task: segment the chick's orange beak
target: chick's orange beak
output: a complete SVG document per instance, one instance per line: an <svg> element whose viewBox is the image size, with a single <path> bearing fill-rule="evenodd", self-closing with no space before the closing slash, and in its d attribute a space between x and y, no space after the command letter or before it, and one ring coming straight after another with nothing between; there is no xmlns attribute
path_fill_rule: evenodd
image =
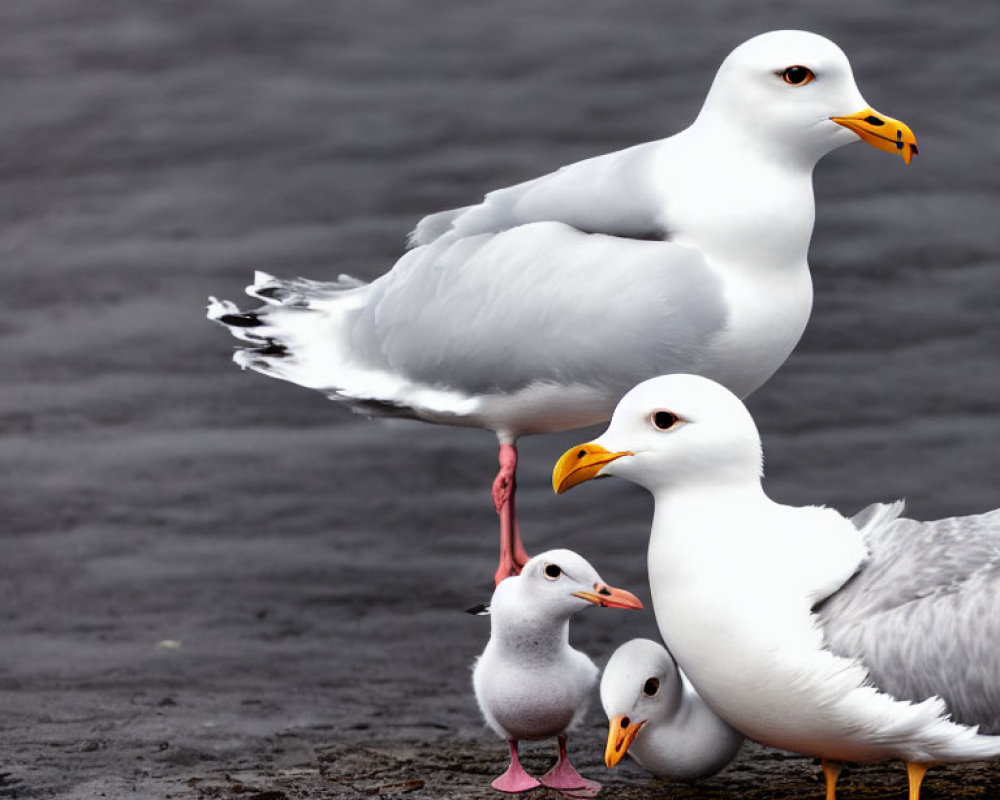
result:
<svg viewBox="0 0 1000 800"><path fill-rule="evenodd" d="M865 142L881 150L899 153L907 165L918 152L917 141L911 129L903 122L881 114L869 107L854 114L840 117L829 117L832 121L847 128L856 134Z"/></svg>
<svg viewBox="0 0 1000 800"><path fill-rule="evenodd" d="M605 762L608 768L614 767L625 755L637 735L645 723L645 719L634 723L627 715L621 714L609 719L609 728L605 754Z"/></svg>
<svg viewBox="0 0 1000 800"><path fill-rule="evenodd" d="M612 452L595 443L588 443L567 450L558 460L553 470L552 483L554 491L558 494L566 491L574 486L597 476L607 464L621 457L633 455L631 451Z"/></svg>
<svg viewBox="0 0 1000 800"><path fill-rule="evenodd" d="M586 591L574 592L572 595L603 607L634 609L638 610L643 608L641 601L633 594L625 590L599 583L594 583L594 591L590 592Z"/></svg>

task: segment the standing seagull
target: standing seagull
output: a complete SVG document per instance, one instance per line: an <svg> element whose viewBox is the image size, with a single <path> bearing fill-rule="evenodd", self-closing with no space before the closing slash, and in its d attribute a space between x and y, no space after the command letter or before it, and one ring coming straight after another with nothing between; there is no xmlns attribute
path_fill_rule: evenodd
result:
<svg viewBox="0 0 1000 800"><path fill-rule="evenodd" d="M827 797L832 799L841 763L899 758L907 761L911 800L917 800L924 771L932 765L1000 756L1000 735L1000 720L1000 512L928 523L899 518L903 503L871 506L851 521L830 508L785 506L768 499L761 486L762 448L755 424L742 402L722 386L696 375L671 375L641 383L621 400L606 432L596 440L567 451L556 465L552 483L558 492L598 475L618 475L649 489L656 502L647 562L654 609L663 640L704 700L735 729L762 744L821 757L827 778Z"/></svg>
<svg viewBox="0 0 1000 800"><path fill-rule="evenodd" d="M475 696L488 725L509 744L510 757L509 769L491 784L500 791L516 793L544 785L576 797L594 796L601 784L581 777L567 758L567 732L583 718L598 678L598 669L588 656L568 645L569 618L590 605L641 610L643 604L629 592L607 586L587 560L569 550L551 550L528 561L520 575L499 583L490 602L491 636L473 671ZM554 767L537 781L523 770L518 759L518 740L534 740L557 736L560 755Z"/></svg>
<svg viewBox="0 0 1000 800"><path fill-rule="evenodd" d="M325 393L363 413L399 415L436 423L485 428L498 436L500 467L491 492L501 523L501 553L495 581L517 573L526 560L515 513L516 441L520 435L564 430L607 421L619 396L639 381L666 372L686 371L709 376L745 397L777 371L799 340L810 314L813 291L806 257L814 221L812 169L824 154L859 139L909 160L918 149L910 128L869 108L856 86L845 54L831 41L808 32L780 31L760 35L739 46L723 61L695 123L675 136L573 164L543 177L489 194L481 203L424 217L410 237L413 248L386 274L369 284L344 276L334 283L280 279L259 272L247 292L267 305L246 313L229 301L211 300L207 315L252 345L234 354L239 365Z"/></svg>

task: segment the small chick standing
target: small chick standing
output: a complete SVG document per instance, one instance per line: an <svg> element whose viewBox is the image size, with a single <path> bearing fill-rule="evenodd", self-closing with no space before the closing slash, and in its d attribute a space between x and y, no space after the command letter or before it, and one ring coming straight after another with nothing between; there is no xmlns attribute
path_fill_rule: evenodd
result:
<svg viewBox="0 0 1000 800"><path fill-rule="evenodd" d="M490 605L491 637L473 670L473 684L477 701L489 727L508 742L511 762L506 772L491 783L496 790L513 793L529 790L542 784L576 797L594 796L601 784L581 777L566 756L567 733L584 716L598 679L598 669L588 656L568 645L569 618L591 604L612 608L642 609L639 599L627 591L607 586L587 560L569 550L550 550L529 560L519 576L507 578L497 586ZM550 737L558 737L559 756L555 766L537 780L524 771L518 760L518 740L541 740Z"/></svg>
<svg viewBox="0 0 1000 800"><path fill-rule="evenodd" d="M603 707L609 719L609 728L605 759L607 766L612 768L628 753L644 769L656 776L680 780L692 780L714 774L731 762L742 746L745 738L718 716L698 694L665 647L651 640L638 638L624 643L613 654L602 675L600 693Z"/></svg>

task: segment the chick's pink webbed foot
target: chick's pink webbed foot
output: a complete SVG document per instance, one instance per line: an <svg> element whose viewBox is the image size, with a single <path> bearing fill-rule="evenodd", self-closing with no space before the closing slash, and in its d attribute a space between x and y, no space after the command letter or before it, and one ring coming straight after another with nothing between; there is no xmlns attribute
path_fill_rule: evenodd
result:
<svg viewBox="0 0 1000 800"><path fill-rule="evenodd" d="M499 452L499 471L493 483L492 492L495 507L500 518L501 536L501 545L500 560L495 576L495 584L499 584L503 579L518 574L529 559L521 540L515 506L517 453L513 444L501 444Z"/></svg>
<svg viewBox="0 0 1000 800"><path fill-rule="evenodd" d="M508 768L504 774L494 780L491 785L497 790L508 793L517 793L530 790L539 786L540 782L524 771L519 762L516 740L510 739L508 743L510 754L510 762Z"/></svg>
<svg viewBox="0 0 1000 800"><path fill-rule="evenodd" d="M567 737L561 735L558 739L559 749L559 756L555 765L539 779L542 784L550 788L556 789L573 798L585 798L594 797L601 788L601 783L582 777L569 761L567 754Z"/></svg>

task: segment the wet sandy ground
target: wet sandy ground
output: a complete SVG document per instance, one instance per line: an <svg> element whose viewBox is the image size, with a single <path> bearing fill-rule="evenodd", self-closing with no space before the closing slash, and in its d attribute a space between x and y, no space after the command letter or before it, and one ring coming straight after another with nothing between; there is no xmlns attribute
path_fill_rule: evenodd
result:
<svg viewBox="0 0 1000 800"><path fill-rule="evenodd" d="M751 34L778 27L804 27L833 37L851 56L861 89L873 106L913 125L922 151L914 167L860 145L831 154L817 171L818 221L811 258L817 294L813 318L798 352L751 403L765 437L771 495L791 503L824 502L850 513L868 502L905 495L918 518L977 512L999 505L998 317L1000 64L993 39L1000 12L987 3L841 2L837 4L535 0L471 4L452 0L307 2L35 2L0 6L0 254L4 271L0 395L0 797L120 798L489 797L488 779L503 768L503 747L481 727L471 695L468 667L487 636L487 622L461 610L487 598L497 542L488 491L496 454L488 433L366 422L303 390L234 369L227 335L202 320L206 294L236 297L255 267L286 275L375 277L392 263L417 218L569 162L674 132L692 118L722 55ZM551 464L587 432L524 440L519 505L530 550L570 545L592 560L607 580L646 596L644 554L651 502L636 488L609 480L556 499L547 485ZM582 771L609 783L608 797L820 797L811 761L753 748L720 776L692 787L648 782L634 766L605 771L597 710L571 746ZM574 622L573 640L601 663L624 638L656 633L651 614L592 610ZM924 797L996 795L995 767L932 771ZM905 796L901 765L881 765L844 776L843 798ZM545 769L548 749L529 751L529 768Z"/></svg>

